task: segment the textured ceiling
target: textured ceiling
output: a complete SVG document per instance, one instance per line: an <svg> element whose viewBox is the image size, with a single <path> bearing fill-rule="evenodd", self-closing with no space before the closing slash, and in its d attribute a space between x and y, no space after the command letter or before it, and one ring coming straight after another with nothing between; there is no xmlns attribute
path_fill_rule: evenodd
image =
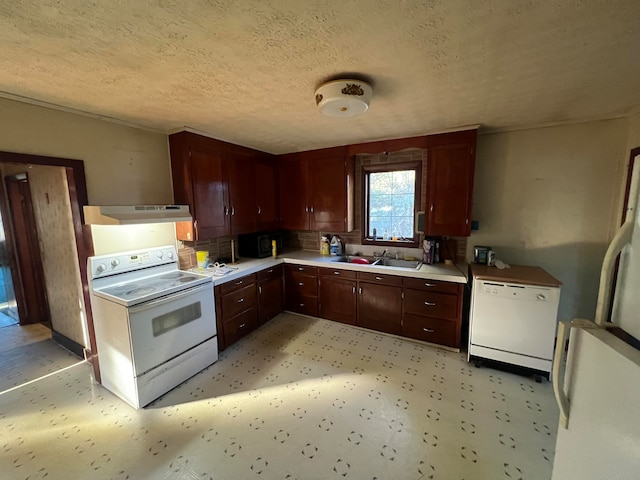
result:
<svg viewBox="0 0 640 480"><path fill-rule="evenodd" d="M477 124L489 130L499 130L616 117L638 112L640 105L640 1L536 0L499 0L484 2L470 0L240 1L145 1L89 2L85 0L32 1L0 0L0 95L56 105L167 132L188 127L214 137L274 153L288 152L381 139L404 137ZM314 90L322 81L344 73L361 74L372 81L374 92L369 111L358 117L339 119L323 117L315 107Z"/></svg>

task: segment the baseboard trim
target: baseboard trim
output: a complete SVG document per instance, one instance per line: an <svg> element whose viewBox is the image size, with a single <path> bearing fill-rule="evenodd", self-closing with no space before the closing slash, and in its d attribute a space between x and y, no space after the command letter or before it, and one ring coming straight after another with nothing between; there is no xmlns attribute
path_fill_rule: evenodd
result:
<svg viewBox="0 0 640 480"><path fill-rule="evenodd" d="M57 332L52 329L52 340L59 344L77 356L84 359L84 350L86 348L65 336Z"/></svg>

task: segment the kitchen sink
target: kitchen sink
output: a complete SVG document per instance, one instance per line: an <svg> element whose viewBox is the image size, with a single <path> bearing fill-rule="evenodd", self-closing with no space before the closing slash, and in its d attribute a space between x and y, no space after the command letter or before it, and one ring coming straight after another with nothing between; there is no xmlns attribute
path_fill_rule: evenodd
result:
<svg viewBox="0 0 640 480"><path fill-rule="evenodd" d="M423 263L418 260L408 260L388 258L357 256L351 256L349 255L338 257L333 261L343 263L350 263L374 266L383 267L396 267L410 269L419 269ZM358 261L362 259L369 261L369 263L365 263Z"/></svg>
<svg viewBox="0 0 640 480"><path fill-rule="evenodd" d="M371 265L375 264L381 260L381 259L373 257L345 255L338 257L332 261L343 263L350 263L367 265ZM370 263L365 263L368 261Z"/></svg>
<svg viewBox="0 0 640 480"><path fill-rule="evenodd" d="M376 264L378 266L382 266L397 267L411 269L418 269L422 266L422 262L418 260L407 260L401 259L383 258L382 261Z"/></svg>

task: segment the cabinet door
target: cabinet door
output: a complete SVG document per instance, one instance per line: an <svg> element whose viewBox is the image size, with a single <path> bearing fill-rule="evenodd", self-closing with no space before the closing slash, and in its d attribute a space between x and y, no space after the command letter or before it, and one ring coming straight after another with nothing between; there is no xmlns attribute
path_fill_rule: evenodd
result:
<svg viewBox="0 0 640 480"><path fill-rule="evenodd" d="M280 192L280 202L279 202L281 221L281 228L293 230L309 230L309 217L308 184L306 162L297 155L281 157L278 164Z"/></svg>
<svg viewBox="0 0 640 480"><path fill-rule="evenodd" d="M263 155L256 160L255 169L255 189L257 206L258 222L258 231L274 230L278 229L279 225L278 192L278 167L275 157Z"/></svg>
<svg viewBox="0 0 640 480"><path fill-rule="evenodd" d="M254 173L255 163L255 158L252 151L248 149L245 150L233 147L226 157L226 177L228 182L230 205L230 209L229 213L231 232L234 235L257 232L257 207L255 187L255 177Z"/></svg>
<svg viewBox="0 0 640 480"><path fill-rule="evenodd" d="M218 153L206 152L192 149L189 160L194 204L192 212L196 234L194 239L203 239L224 236L229 234L228 200L226 182L224 177L222 156Z"/></svg>
<svg viewBox="0 0 640 480"><path fill-rule="evenodd" d="M358 291L358 307L357 325L363 327L387 333L397 334L401 334L402 302L402 287L361 282L360 281Z"/></svg>
<svg viewBox="0 0 640 480"><path fill-rule="evenodd" d="M356 309L357 305L356 286L355 281L326 277L320 277L319 282L319 311L320 317L352 325L356 325Z"/></svg>
<svg viewBox="0 0 640 480"><path fill-rule="evenodd" d="M475 157L475 145L465 142L447 145L438 145L430 147L428 155L428 193L426 209L427 213L427 223L424 230L427 235L438 235L469 236L471 223L471 198L473 186L474 163Z"/></svg>
<svg viewBox="0 0 640 480"><path fill-rule="evenodd" d="M310 229L331 232L347 232L353 230L352 212L353 204L353 169L348 168L351 162L343 155L308 160L308 167L310 182Z"/></svg>
<svg viewBox="0 0 640 480"><path fill-rule="evenodd" d="M271 277L258 283L258 324L262 325L276 316L284 310L284 292L282 275L278 277Z"/></svg>

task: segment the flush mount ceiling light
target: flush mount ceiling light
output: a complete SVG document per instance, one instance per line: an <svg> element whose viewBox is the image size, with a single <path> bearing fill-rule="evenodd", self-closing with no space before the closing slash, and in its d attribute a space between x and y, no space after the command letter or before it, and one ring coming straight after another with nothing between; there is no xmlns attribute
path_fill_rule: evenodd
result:
<svg viewBox="0 0 640 480"><path fill-rule="evenodd" d="M372 94L372 87L367 83L360 80L352 79L342 79L326 82L316 89L315 98L318 109L325 115L331 117L351 117L363 113L368 109Z"/></svg>

